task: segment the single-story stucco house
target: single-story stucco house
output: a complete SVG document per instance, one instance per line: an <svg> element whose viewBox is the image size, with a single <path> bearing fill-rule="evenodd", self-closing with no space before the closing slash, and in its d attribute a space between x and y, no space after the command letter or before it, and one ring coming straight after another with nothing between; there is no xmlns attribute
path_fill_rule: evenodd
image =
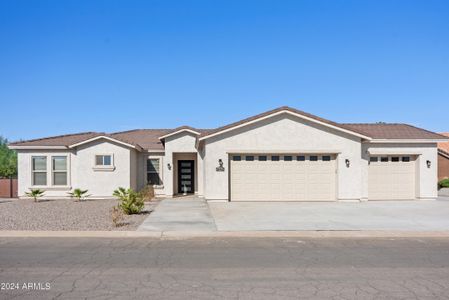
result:
<svg viewBox="0 0 449 300"><path fill-rule="evenodd" d="M157 194L169 197L186 193L194 193L209 200L248 201L314 201L416 199L433 199L437 197L438 143L448 141L447 137L406 124L343 124L330 121L290 107L281 107L216 129L200 129L184 126L174 129L140 129L107 134L92 132L65 135L11 143L9 147L18 151L18 167L19 195L23 195L31 188L45 189L47 197L66 197L68 191L74 188L88 189L92 197L110 197L116 187L129 187L138 190L149 184L154 185Z"/></svg>

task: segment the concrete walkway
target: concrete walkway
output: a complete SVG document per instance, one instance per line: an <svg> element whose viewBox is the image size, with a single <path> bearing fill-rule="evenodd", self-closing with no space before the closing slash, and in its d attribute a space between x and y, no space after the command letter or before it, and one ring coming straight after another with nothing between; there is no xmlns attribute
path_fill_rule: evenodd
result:
<svg viewBox="0 0 449 300"><path fill-rule="evenodd" d="M209 203L218 231L275 231L334 230L354 230L419 231L449 231L449 198L441 197L437 200L421 201L378 201L351 203L333 202L323 203L301 202L237 202Z"/></svg>
<svg viewBox="0 0 449 300"><path fill-rule="evenodd" d="M182 197L162 200L152 213L151 213L137 229L139 231L196 231L216 231L216 227L208 206L204 199L193 196L189 196L187 197Z"/></svg>

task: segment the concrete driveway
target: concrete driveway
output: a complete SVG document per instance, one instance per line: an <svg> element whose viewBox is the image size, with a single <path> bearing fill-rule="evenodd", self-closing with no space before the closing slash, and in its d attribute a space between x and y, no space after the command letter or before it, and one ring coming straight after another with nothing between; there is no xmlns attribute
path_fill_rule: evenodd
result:
<svg viewBox="0 0 449 300"><path fill-rule="evenodd" d="M209 206L216 225L219 231L260 231L283 230L388 230L411 231L444 231L449 230L449 198L441 197L437 200L427 201L378 201L354 203L334 202L330 203L284 202L272 203L260 202L211 202Z"/></svg>

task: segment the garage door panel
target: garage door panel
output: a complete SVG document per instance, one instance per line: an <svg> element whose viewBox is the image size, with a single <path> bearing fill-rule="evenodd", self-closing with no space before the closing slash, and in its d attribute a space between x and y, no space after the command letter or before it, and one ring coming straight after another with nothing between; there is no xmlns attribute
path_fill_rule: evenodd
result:
<svg viewBox="0 0 449 300"><path fill-rule="evenodd" d="M416 157L404 156L385 156L383 157L371 157L369 166L368 193L369 200L398 200L413 199L415 198L416 170Z"/></svg>
<svg viewBox="0 0 449 300"><path fill-rule="evenodd" d="M323 160L322 155L318 155L318 160L312 162L309 155L305 161L297 160L297 155L291 155L287 159L282 155L267 155L267 161L259 161L256 154L249 154L256 158L252 161L245 161L245 155L241 155L241 160L235 160L231 158L230 179L231 177L231 201L333 201L336 197L336 163L335 156L328 160ZM278 157L278 160L273 160L272 156Z"/></svg>

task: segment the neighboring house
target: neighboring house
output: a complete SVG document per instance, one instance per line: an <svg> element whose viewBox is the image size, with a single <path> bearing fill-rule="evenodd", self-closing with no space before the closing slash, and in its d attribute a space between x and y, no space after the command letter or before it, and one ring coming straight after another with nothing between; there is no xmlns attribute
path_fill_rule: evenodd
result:
<svg viewBox="0 0 449 300"><path fill-rule="evenodd" d="M209 200L216 199L235 201L319 201L352 200L429 199L437 198L437 143L448 141L444 136L406 124L343 124L334 122L288 107L282 107L215 129L198 129L185 126L174 129L141 129L109 134L92 132L66 135L12 143L9 147L18 151L19 195L23 195L30 187L45 189L47 197L63 197L72 188L88 189L92 197L109 197L118 186L140 189L148 183L154 185L158 195L172 196L192 192Z"/></svg>
<svg viewBox="0 0 449 300"><path fill-rule="evenodd" d="M439 143L438 144L438 180L441 180L445 178L449 178L449 142L441 142ZM449 138L449 133L440 133L440 134L445 136Z"/></svg>

